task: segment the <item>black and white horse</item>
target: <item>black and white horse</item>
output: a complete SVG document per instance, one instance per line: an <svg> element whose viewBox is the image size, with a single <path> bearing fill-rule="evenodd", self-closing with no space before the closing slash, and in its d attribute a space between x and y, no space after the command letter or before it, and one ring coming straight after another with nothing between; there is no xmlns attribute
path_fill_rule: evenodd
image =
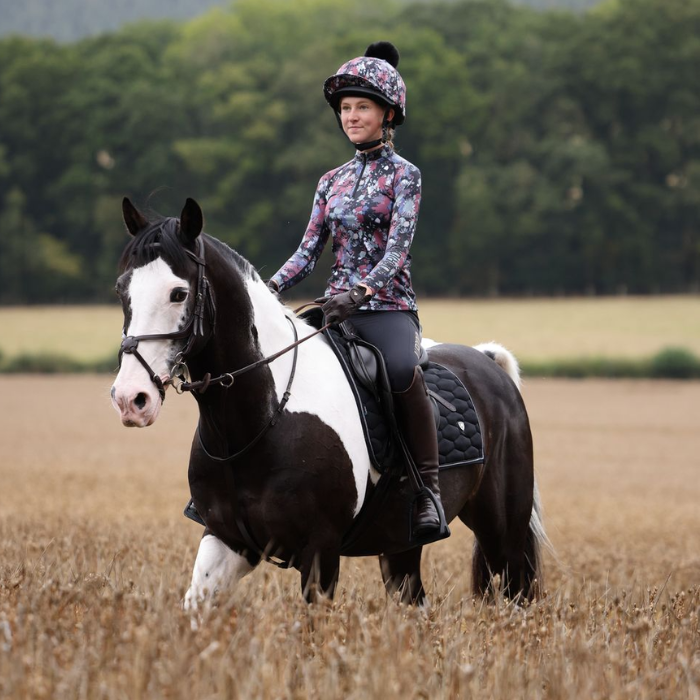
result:
<svg viewBox="0 0 700 700"><path fill-rule="evenodd" d="M166 388L187 371L200 414L189 463L189 481L194 504L206 523L185 604L191 610L234 585L261 561L261 548L289 561L300 571L303 594L310 600L319 591L332 596L338 577L342 541L378 480L369 458L355 400L338 360L322 335L316 335L268 363L262 361L315 330L281 303L246 260L220 241L202 233L202 212L189 198L179 218L149 221L125 198L122 212L132 238L123 253L117 287L124 309L124 338L119 372L112 389L112 400L125 426L149 427L158 417ZM529 422L520 391L516 359L498 344L479 350L457 345L431 344L430 358L451 369L469 389L480 417L486 457L478 486L469 470L455 469L440 473L443 503L448 520L458 517L475 533L472 570L474 593L487 592L496 573L509 595L533 597L542 585L541 549L546 537L540 519ZM390 492L363 542L350 555L378 554L384 583L391 594L399 593L402 601L422 603L425 599L420 574L421 547L400 550L396 530L405 527L401 507ZM252 370L239 374L235 370L253 365Z"/></svg>

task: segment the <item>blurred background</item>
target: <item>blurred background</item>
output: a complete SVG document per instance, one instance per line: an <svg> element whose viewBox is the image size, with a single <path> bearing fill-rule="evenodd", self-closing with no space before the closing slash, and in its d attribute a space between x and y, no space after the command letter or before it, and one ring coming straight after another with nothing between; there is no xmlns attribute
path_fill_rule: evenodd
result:
<svg viewBox="0 0 700 700"><path fill-rule="evenodd" d="M637 331L659 334L654 352L668 345L694 353L700 349L700 328L694 323L700 304L700 0L442 0L357 0L349 4L331 0L138 0L27 0L21 3L0 0L0 300L1 306L112 303L117 258L125 242L120 199L128 194L139 206L176 216L187 196L196 198L204 208L207 232L231 244L267 277L295 250L306 225L318 177L353 156L322 96L321 84L343 61L360 54L371 40L391 39L401 51L400 70L408 86L407 122L397 133L397 151L423 170L424 197L414 249L416 290L421 298L550 298L677 295L660 310L657 323L636 304ZM529 332L583 313L578 307L541 317L542 304L528 316ZM630 322L630 308L599 305L600 319L615 329ZM323 261L300 293L310 298L321 291L328 267ZM663 325L670 315L681 320L675 339ZM9 328L28 338L32 325ZM615 354L615 340L607 337L608 354ZM20 351L6 341L0 352ZM507 326L525 314L520 306ZM493 322L491 306L483 314Z"/></svg>

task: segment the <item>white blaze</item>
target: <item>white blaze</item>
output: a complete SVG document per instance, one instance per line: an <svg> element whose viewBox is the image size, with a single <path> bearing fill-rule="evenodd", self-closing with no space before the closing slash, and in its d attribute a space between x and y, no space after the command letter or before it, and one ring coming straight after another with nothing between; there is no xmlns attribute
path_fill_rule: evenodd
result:
<svg viewBox="0 0 700 700"><path fill-rule="evenodd" d="M169 333L176 331L181 327L187 312L187 304L170 302L170 295L174 288L190 288L187 281L175 275L167 263L160 258L144 266L133 270L128 289L128 294L131 311L131 321L125 332L129 336ZM142 427L152 424L158 416L161 403L157 388L142 365L133 355L124 353L121 366L113 387L113 403L120 413L125 424ZM172 340L146 340L139 343L138 352L157 375L165 381L169 374L168 357ZM146 404L141 407L133 402L141 395L145 398Z"/></svg>

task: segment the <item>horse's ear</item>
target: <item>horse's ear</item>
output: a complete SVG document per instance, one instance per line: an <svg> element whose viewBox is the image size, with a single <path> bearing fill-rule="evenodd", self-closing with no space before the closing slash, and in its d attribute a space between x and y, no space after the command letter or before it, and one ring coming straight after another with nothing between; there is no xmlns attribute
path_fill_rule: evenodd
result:
<svg viewBox="0 0 700 700"><path fill-rule="evenodd" d="M129 232L132 236L136 236L141 231L147 227L148 223L146 219L132 203L128 197L124 197L122 204L123 219Z"/></svg>
<svg viewBox="0 0 700 700"><path fill-rule="evenodd" d="M193 242L201 233L203 226L203 214L201 209L197 202L191 198L187 198L186 202L180 217L180 231L186 242Z"/></svg>

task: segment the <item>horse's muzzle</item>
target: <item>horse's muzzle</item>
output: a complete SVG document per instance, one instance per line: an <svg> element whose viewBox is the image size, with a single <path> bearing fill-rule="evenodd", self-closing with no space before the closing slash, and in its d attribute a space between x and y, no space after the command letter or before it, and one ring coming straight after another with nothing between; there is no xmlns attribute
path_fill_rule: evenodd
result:
<svg viewBox="0 0 700 700"><path fill-rule="evenodd" d="M158 417L162 403L159 393L150 386L146 389L130 386L120 387L117 381L111 391L112 404L119 414L123 425L127 427L147 427L153 424Z"/></svg>

